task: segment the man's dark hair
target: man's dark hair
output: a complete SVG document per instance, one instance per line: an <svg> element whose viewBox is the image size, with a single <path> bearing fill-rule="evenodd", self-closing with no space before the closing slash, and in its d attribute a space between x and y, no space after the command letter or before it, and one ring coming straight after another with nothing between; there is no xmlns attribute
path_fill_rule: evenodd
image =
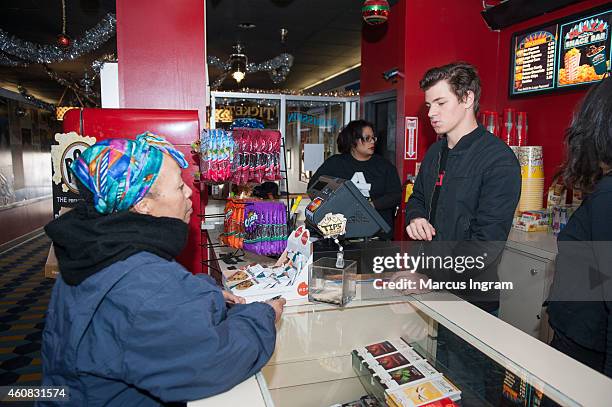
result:
<svg viewBox="0 0 612 407"><path fill-rule="evenodd" d="M459 101L465 101L467 97L467 92L472 91L474 95L474 113L477 114L479 109L479 101L481 92L480 79L476 68L472 65L466 62L455 62L450 64L429 69L419 83L420 87L424 92L442 80L447 80L453 92L457 97Z"/></svg>
<svg viewBox="0 0 612 407"><path fill-rule="evenodd" d="M341 153L350 153L352 147L355 147L358 141L358 140L362 138L363 129L366 127L370 127L373 131L374 129L372 124L364 120L355 120L348 123L340 132L338 136L337 141L338 151Z"/></svg>
<svg viewBox="0 0 612 407"><path fill-rule="evenodd" d="M612 96L612 77L608 77L590 89L579 108L574 115L571 125L566 132L566 159L561 172L565 185L570 188L577 188L587 193L592 191L598 181L612 169ZM607 168L602 168L602 164Z"/></svg>

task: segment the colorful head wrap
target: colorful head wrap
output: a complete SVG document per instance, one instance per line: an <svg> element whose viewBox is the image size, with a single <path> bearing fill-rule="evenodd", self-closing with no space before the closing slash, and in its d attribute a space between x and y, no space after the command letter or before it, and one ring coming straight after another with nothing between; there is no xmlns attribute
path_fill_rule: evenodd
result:
<svg viewBox="0 0 612 407"><path fill-rule="evenodd" d="M174 146L161 137L149 132L146 132L137 136L135 140L125 139L107 139L99 142L86 149L76 161L72 164L71 169L78 178L94 195L94 204L97 211L103 214L125 211L141 200L146 194L156 179L160 170L164 152L173 158L181 168L187 168L188 164L182 153L176 150Z"/></svg>

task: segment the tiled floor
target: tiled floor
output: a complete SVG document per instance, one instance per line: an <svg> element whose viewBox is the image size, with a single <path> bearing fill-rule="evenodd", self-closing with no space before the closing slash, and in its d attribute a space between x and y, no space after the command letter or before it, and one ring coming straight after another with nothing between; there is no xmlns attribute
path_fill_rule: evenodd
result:
<svg viewBox="0 0 612 407"><path fill-rule="evenodd" d="M0 255L0 386L15 384L21 386L36 386L40 384L42 370L41 363L40 350L42 331L44 327L44 318L54 280L45 278L42 273L50 245L50 241L46 236L42 235L12 250Z"/></svg>

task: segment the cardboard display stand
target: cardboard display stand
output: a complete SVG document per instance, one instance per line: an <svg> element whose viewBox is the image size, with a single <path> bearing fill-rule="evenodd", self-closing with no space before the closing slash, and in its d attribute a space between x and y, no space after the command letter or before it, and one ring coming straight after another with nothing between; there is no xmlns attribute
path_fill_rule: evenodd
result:
<svg viewBox="0 0 612 407"><path fill-rule="evenodd" d="M304 226L300 226L289 235L286 249L277 262L269 265L255 264L244 266L236 271L223 271L223 283L226 289L237 295L245 298L248 303L268 300L277 296L282 296L290 304L308 303L308 271L313 259L312 243L310 239L310 232Z"/></svg>

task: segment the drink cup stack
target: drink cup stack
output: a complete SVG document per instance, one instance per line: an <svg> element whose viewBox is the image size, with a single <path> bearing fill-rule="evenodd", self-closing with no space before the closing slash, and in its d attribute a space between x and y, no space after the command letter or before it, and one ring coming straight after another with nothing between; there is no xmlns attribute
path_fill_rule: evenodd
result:
<svg viewBox="0 0 612 407"><path fill-rule="evenodd" d="M542 146L518 146L518 157L521 168L522 182L522 188L518 208L520 212L526 211L539 210L543 209L544 183L544 176Z"/></svg>

